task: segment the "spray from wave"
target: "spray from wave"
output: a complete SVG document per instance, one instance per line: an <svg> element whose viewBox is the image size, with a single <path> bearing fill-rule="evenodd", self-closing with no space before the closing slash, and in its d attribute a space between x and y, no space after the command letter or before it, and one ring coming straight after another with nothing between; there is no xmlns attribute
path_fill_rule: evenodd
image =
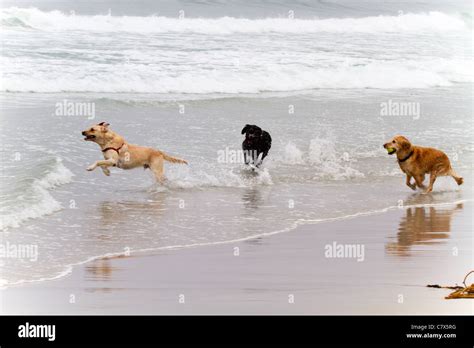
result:
<svg viewBox="0 0 474 348"><path fill-rule="evenodd" d="M291 176L291 181L303 181L312 180L316 181L329 180L343 180L358 179L366 177L364 173L352 167L353 160L351 155L346 152L341 152L336 149L336 142L330 137L319 137L311 140L307 147L299 147L290 141L285 145L280 153L274 153L268 164L270 171L279 173L284 172L283 167L290 167L290 173L298 172L303 175L299 177ZM302 174L309 171L309 176ZM281 180L275 176L274 180Z"/></svg>

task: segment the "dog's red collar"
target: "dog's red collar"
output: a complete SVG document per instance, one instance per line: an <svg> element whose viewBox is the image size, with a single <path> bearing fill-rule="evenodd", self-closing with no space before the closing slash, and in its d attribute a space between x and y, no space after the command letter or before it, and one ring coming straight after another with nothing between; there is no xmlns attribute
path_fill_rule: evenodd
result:
<svg viewBox="0 0 474 348"><path fill-rule="evenodd" d="M119 150L124 146L124 142L119 148L109 147L106 148L101 151L104 153L110 150L113 150L117 152L117 154L119 154Z"/></svg>
<svg viewBox="0 0 474 348"><path fill-rule="evenodd" d="M406 161L407 160L413 155L414 151L413 149L408 156L402 159L397 160L401 163Z"/></svg>

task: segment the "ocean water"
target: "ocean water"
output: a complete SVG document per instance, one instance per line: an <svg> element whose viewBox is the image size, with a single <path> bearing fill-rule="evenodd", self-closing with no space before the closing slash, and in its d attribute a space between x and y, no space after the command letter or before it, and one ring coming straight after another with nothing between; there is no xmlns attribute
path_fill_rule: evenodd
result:
<svg viewBox="0 0 474 348"><path fill-rule="evenodd" d="M105 1L98 4L66 1L4 2L1 9L1 126L2 161L0 237L3 245L36 245L38 258L1 258L1 286L56 278L67 274L73 265L106 255L224 243L294 230L298 225L384 212L407 205L430 206L472 200L473 153L472 94L472 13L468 2L391 2L383 4L375 1L293 2L160 2L142 1L141 6ZM150 171L113 169L109 178L99 170L88 172L84 168L102 156L97 145L82 140L81 131L103 120L130 142L151 146L189 161L189 166L166 164L167 182L162 186L155 184ZM395 159L385 153L382 144L396 134L404 134L416 144L440 148L450 156L454 168L465 178L466 184L459 188L451 178L439 178L431 195L422 195L407 188ZM261 171L256 176L244 170L242 164L231 160L243 141L240 131L246 123L258 124L272 135L273 145ZM88 112L58 113L58 105L90 105ZM403 105L413 107L403 114L382 112L385 105Z"/></svg>

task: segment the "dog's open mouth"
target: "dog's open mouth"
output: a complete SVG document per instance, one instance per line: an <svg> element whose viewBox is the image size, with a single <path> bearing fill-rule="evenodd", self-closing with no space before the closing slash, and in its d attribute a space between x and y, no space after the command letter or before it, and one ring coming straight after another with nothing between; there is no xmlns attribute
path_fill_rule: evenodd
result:
<svg viewBox="0 0 474 348"><path fill-rule="evenodd" d="M394 148L388 147L387 150L388 154L391 155L395 153L396 151L396 149Z"/></svg>
<svg viewBox="0 0 474 348"><path fill-rule="evenodd" d="M86 135L84 139L85 140L91 140L97 137L94 135Z"/></svg>

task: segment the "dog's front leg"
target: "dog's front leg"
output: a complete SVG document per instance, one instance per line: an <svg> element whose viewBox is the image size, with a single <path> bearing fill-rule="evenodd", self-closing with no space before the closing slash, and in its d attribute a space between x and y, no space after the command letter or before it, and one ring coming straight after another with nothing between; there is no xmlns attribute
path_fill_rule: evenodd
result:
<svg viewBox="0 0 474 348"><path fill-rule="evenodd" d="M411 181L412 176L411 176L407 174L406 175L406 185L410 187L412 190L416 190L416 184L412 184Z"/></svg>
<svg viewBox="0 0 474 348"><path fill-rule="evenodd" d="M432 172L431 174L430 172L430 180L428 188L426 189L424 193L426 194L432 192L434 183L437 177L436 173Z"/></svg>
<svg viewBox="0 0 474 348"><path fill-rule="evenodd" d="M249 157L248 150L244 149L243 152L244 158L244 162L247 166L250 162L250 158Z"/></svg>
<svg viewBox="0 0 474 348"><path fill-rule="evenodd" d="M416 183L416 184L420 189L424 189L426 188L424 184L423 185L424 178L425 180L425 175L418 175L414 176Z"/></svg>
<svg viewBox="0 0 474 348"><path fill-rule="evenodd" d="M96 169L98 165L97 162L97 161L91 165L87 167L87 171L92 171Z"/></svg>
<svg viewBox="0 0 474 348"><path fill-rule="evenodd" d="M263 159L265 155L262 151L259 155L257 152L257 156L255 161L255 165L257 168L263 163Z"/></svg>
<svg viewBox="0 0 474 348"><path fill-rule="evenodd" d="M92 171L98 167L99 165L107 176L106 171L110 173L107 167L116 165L116 162L118 162L114 159L106 159L108 160L103 160L97 161L93 164L88 167L87 169L88 171Z"/></svg>
<svg viewBox="0 0 474 348"><path fill-rule="evenodd" d="M103 172L106 176L110 176L110 171L107 167L101 166L101 168Z"/></svg>

